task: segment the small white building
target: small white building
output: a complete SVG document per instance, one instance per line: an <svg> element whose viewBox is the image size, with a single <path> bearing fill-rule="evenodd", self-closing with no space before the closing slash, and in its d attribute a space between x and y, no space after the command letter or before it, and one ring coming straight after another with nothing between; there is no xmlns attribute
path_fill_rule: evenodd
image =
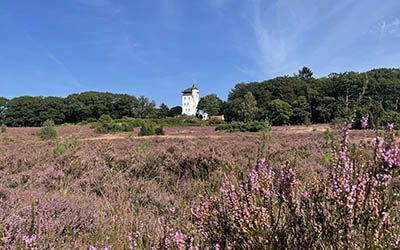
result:
<svg viewBox="0 0 400 250"><path fill-rule="evenodd" d="M199 101L199 90L195 84L190 88L186 89L182 92L182 115L195 116L197 112L197 108Z"/></svg>

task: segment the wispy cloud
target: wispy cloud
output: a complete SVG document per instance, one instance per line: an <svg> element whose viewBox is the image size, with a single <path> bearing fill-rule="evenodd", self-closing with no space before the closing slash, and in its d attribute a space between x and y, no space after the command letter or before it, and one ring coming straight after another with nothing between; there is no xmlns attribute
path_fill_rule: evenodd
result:
<svg viewBox="0 0 400 250"><path fill-rule="evenodd" d="M382 36L386 34L395 35L400 35L400 18L393 18L395 19L384 20L374 27L374 30L380 33L380 37L382 38Z"/></svg>
<svg viewBox="0 0 400 250"><path fill-rule="evenodd" d="M393 10L400 7L397 1L389 0L384 6L377 1L372 1L364 4L356 0L337 0L334 6L327 2L316 0L278 0L274 1L252 0L251 8L244 11L250 27L253 32L253 40L242 40L241 49L251 57L254 63L254 67L247 67L246 71L238 70L250 74L258 73L259 77L269 77L296 72L299 67L306 66L314 67L324 74L333 69L356 70L366 64L354 64L353 56L361 56L370 55L369 51L376 45L372 37L368 35L375 24L375 30L383 34L400 35L400 19L396 18L380 22L382 17L389 16ZM364 46L359 46L360 42Z"/></svg>
<svg viewBox="0 0 400 250"><path fill-rule="evenodd" d="M257 0L253 2L252 24L251 22L254 33L257 50L253 51L254 57L257 58L261 71L261 75L274 74L284 71L295 63L293 56L297 47L297 39L299 34L302 30L301 26L294 27L301 22L301 16L295 16L292 12L291 5L286 5L282 2L270 2L266 5L264 1ZM282 24L283 20L287 21L284 28Z"/></svg>

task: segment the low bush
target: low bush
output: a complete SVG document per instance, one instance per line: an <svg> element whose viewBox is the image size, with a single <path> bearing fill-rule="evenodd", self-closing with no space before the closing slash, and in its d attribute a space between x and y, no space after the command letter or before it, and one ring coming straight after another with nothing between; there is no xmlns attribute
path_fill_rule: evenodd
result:
<svg viewBox="0 0 400 250"><path fill-rule="evenodd" d="M1 133L5 133L7 129L7 126L4 124L2 124L0 128Z"/></svg>
<svg viewBox="0 0 400 250"><path fill-rule="evenodd" d="M165 135L165 133L162 126L158 127L155 129L155 134L158 135Z"/></svg>
<svg viewBox="0 0 400 250"><path fill-rule="evenodd" d="M141 127L138 135L141 136L148 136L155 135L155 129L154 124L147 122L148 123L143 123L143 125Z"/></svg>
<svg viewBox="0 0 400 250"><path fill-rule="evenodd" d="M270 128L271 126L269 122L265 121L253 121L249 122L235 122L223 124L216 126L215 130L217 131L224 130L230 132L258 132L266 130Z"/></svg>
<svg viewBox="0 0 400 250"><path fill-rule="evenodd" d="M127 132L132 131L135 127L134 125L130 123L125 120L120 120L122 121L112 119L111 116L107 115L102 115L97 122L93 123L91 127L95 129L97 133L104 133L123 132Z"/></svg>
<svg viewBox="0 0 400 250"><path fill-rule="evenodd" d="M53 149L53 153L56 155L64 155L66 152L73 151L80 148L81 146L81 142L74 136L70 137L65 143L57 143L55 147Z"/></svg>
<svg viewBox="0 0 400 250"><path fill-rule="evenodd" d="M140 129L138 136L143 136L160 135L165 135L165 133L162 126L156 127L154 123L150 122L147 122L143 123Z"/></svg>
<svg viewBox="0 0 400 250"><path fill-rule="evenodd" d="M44 122L43 125L37 133L37 136L42 140L52 140L56 139L58 135L56 130L55 128L55 124L52 120L48 120Z"/></svg>
<svg viewBox="0 0 400 250"><path fill-rule="evenodd" d="M385 112L381 121L381 126L385 126L389 123L394 124L394 129L399 130L400 128L400 113L393 111L388 111L390 112Z"/></svg>
<svg viewBox="0 0 400 250"><path fill-rule="evenodd" d="M213 118L212 117L209 121L208 119L208 124L211 126L221 125L224 124L228 124L223 120Z"/></svg>

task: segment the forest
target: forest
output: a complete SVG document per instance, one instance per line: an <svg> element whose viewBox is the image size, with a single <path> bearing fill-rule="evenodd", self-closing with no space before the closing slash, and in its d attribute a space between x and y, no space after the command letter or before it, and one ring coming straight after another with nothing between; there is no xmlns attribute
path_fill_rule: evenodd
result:
<svg viewBox="0 0 400 250"><path fill-rule="evenodd" d="M268 120L274 125L292 125L329 123L346 116L348 112L356 114L356 120L364 116L369 116L369 127L376 127L386 123L400 120L400 110L398 98L400 91L400 69L376 69L361 73L355 72L332 73L325 77L314 78L311 69L304 67L292 76L281 76L261 82L239 83L231 90L226 101L221 100L216 94L210 94L202 97L199 104L199 109L211 115L225 115L226 121L241 121ZM45 120L53 120L56 124L71 123L78 123L84 121L97 120L102 115L109 115L116 120L124 117L143 118L162 118L180 115L181 107L168 108L164 103L157 108L155 102L144 96L138 97L126 94L119 94L99 92L85 92L77 94L72 94L66 97L41 97L23 96L10 99L0 98L0 122L10 127L41 126Z"/></svg>

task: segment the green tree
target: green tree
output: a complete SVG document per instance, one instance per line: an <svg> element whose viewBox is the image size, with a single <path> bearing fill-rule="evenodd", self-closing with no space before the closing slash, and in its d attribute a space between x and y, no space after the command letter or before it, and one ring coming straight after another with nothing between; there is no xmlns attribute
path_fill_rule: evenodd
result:
<svg viewBox="0 0 400 250"><path fill-rule="evenodd" d="M247 92L240 103L237 108L237 114L240 121L248 122L249 121L255 120L259 114L259 109L257 106L257 102L255 98L251 92Z"/></svg>
<svg viewBox="0 0 400 250"><path fill-rule="evenodd" d="M310 78L314 75L313 74L312 70L307 67L304 67L298 71L297 77L301 78L302 79Z"/></svg>
<svg viewBox="0 0 400 250"><path fill-rule="evenodd" d="M136 117L137 116L139 118L148 118L153 117L156 113L156 105L154 101L150 101L147 97L142 96L137 99L133 106L133 111Z"/></svg>
<svg viewBox="0 0 400 250"><path fill-rule="evenodd" d="M297 100L293 102L292 107L293 105L293 113L291 117L291 124L307 124L311 123L310 105L305 96L299 96Z"/></svg>
<svg viewBox="0 0 400 250"><path fill-rule="evenodd" d="M168 115L169 117L173 117L180 116L182 113L182 107L180 106L177 106L173 107L169 110Z"/></svg>
<svg viewBox="0 0 400 250"><path fill-rule="evenodd" d="M269 105L269 118L271 121L273 125L282 125L289 124L290 122L291 116L293 115L293 111L291 105L286 102L282 100L278 99L272 101Z"/></svg>
<svg viewBox="0 0 400 250"><path fill-rule="evenodd" d="M169 110L170 110L166 104L162 103L157 111L157 117L160 118L164 118L168 116Z"/></svg>
<svg viewBox="0 0 400 250"><path fill-rule="evenodd" d="M221 109L223 105L223 101L215 94L211 94L201 98L198 105L198 109L203 111L207 113L207 114L211 116L220 115L221 113Z"/></svg>

